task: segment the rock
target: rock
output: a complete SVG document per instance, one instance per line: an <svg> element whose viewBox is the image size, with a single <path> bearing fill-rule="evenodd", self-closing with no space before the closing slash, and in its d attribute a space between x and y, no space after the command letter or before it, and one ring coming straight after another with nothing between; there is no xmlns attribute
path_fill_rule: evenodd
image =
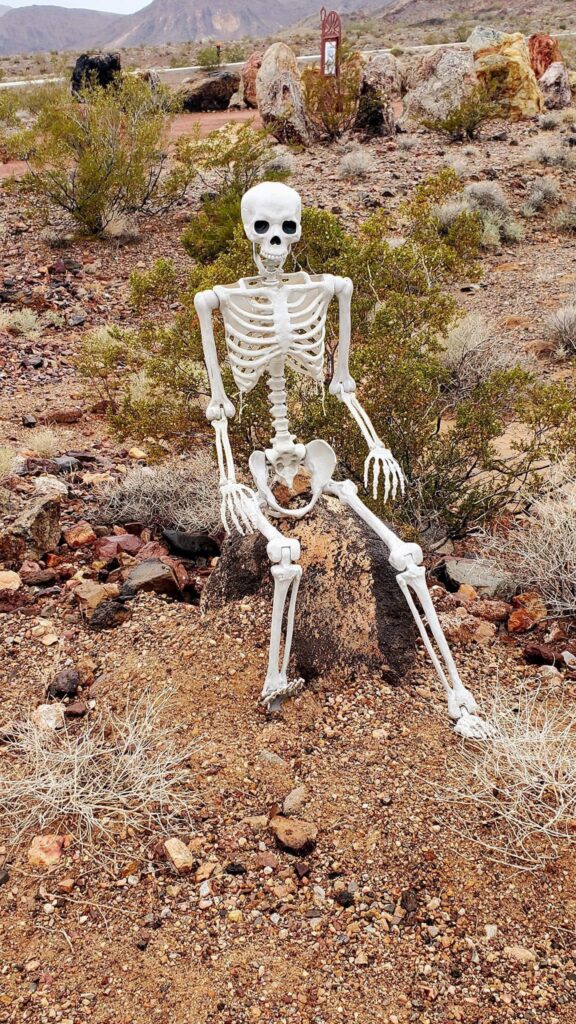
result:
<svg viewBox="0 0 576 1024"><path fill-rule="evenodd" d="M306 519L289 523L289 533L301 542L303 572L296 609L291 673L309 679L334 670L345 677L359 670L381 673L392 682L403 678L414 662L416 628L388 562L387 549L359 518L333 498L325 497ZM203 611L222 607L234 599L246 602L250 595L264 593L271 606L272 587L265 540L257 533L243 537L235 536L225 541L219 561L202 593L201 606Z"/></svg>
<svg viewBox="0 0 576 1024"><path fill-rule="evenodd" d="M147 453L143 449L136 447L131 447L128 452L128 457L134 460L141 461L145 461L147 458Z"/></svg>
<svg viewBox="0 0 576 1024"><path fill-rule="evenodd" d="M53 834L48 834L34 837L28 851L27 857L29 865L36 868L48 868L53 866L59 862L67 844L66 837Z"/></svg>
<svg viewBox="0 0 576 1024"><path fill-rule="evenodd" d="M22 425L27 428L34 428L37 424L37 420L33 415L29 414L22 414Z"/></svg>
<svg viewBox="0 0 576 1024"><path fill-rule="evenodd" d="M239 110L247 108L244 101L242 83L240 83L240 87L232 96L228 105L228 109L233 110Z"/></svg>
<svg viewBox="0 0 576 1024"><path fill-rule="evenodd" d="M54 459L55 464L58 466L60 472L65 473L73 472L81 468L81 464L79 460L68 455L63 455Z"/></svg>
<svg viewBox="0 0 576 1024"><path fill-rule="evenodd" d="M65 408L60 408L49 410L44 414L44 419L47 424L73 424L79 421L83 415L83 409L75 407L69 407Z"/></svg>
<svg viewBox="0 0 576 1024"><path fill-rule="evenodd" d="M543 665L547 665L551 666L561 659L556 656L553 649L545 644L535 643L529 643L524 647L523 654L525 661L530 664Z"/></svg>
<svg viewBox="0 0 576 1024"><path fill-rule="evenodd" d="M76 549L93 544L97 541L97 536L90 524L85 521L81 521L67 528L63 532L64 538L69 547Z"/></svg>
<svg viewBox="0 0 576 1024"><path fill-rule="evenodd" d="M275 836L279 846L289 852L300 853L308 851L314 847L318 833L318 829L313 823L303 820L278 815L270 820L269 827Z"/></svg>
<svg viewBox="0 0 576 1024"><path fill-rule="evenodd" d="M6 868L0 868L0 886L6 884L10 879L10 874Z"/></svg>
<svg viewBox="0 0 576 1024"><path fill-rule="evenodd" d="M178 838L170 838L164 842L164 849L167 856L174 869L180 874L190 873L194 865L195 859L192 853L183 841Z"/></svg>
<svg viewBox="0 0 576 1024"><path fill-rule="evenodd" d="M38 559L48 552L54 551L59 543L61 534L60 519L60 502L58 497L50 495L37 498L25 509L14 523L0 535L0 558L8 567L21 564L24 558Z"/></svg>
<svg viewBox="0 0 576 1024"><path fill-rule="evenodd" d="M553 110L560 110L571 106L572 100L572 92L568 70L562 62L555 62L549 66L539 80L539 85L543 95L546 109Z"/></svg>
<svg viewBox="0 0 576 1024"><path fill-rule="evenodd" d="M118 596L118 588L114 585L100 584L93 580L85 580L76 587L73 592L74 599L78 602L82 610L86 612L88 616L104 601L111 597ZM111 594L110 587L114 588Z"/></svg>
<svg viewBox="0 0 576 1024"><path fill-rule="evenodd" d="M48 686L46 692L48 697L55 699L61 699L67 697L74 697L81 685L81 679L80 674L76 668L68 668L62 670L56 674Z"/></svg>
<svg viewBox="0 0 576 1024"><path fill-rule="evenodd" d="M39 586L44 587L53 585L56 581L57 577L55 570L47 568L43 570L37 562L25 561L20 569L20 575L23 581L26 586Z"/></svg>
<svg viewBox="0 0 576 1024"><path fill-rule="evenodd" d="M531 617L534 624L547 618L547 607L541 595L535 591L530 591L517 595L512 598L512 604L515 609L527 611Z"/></svg>
<svg viewBox="0 0 576 1024"><path fill-rule="evenodd" d="M123 589L123 593L136 593L142 591L150 591L161 594L166 594L172 597L180 597L180 589L175 575L171 567L158 559L153 558L141 562L132 569L129 574Z"/></svg>
<svg viewBox="0 0 576 1024"><path fill-rule="evenodd" d="M506 946L504 949L504 953L509 959L524 965L530 964L536 962L536 955L534 951L521 946Z"/></svg>
<svg viewBox="0 0 576 1024"><path fill-rule="evenodd" d="M188 559L199 557L210 559L220 554L220 547L208 533L188 533L181 531L164 529L162 533L169 545L171 551Z"/></svg>
<svg viewBox="0 0 576 1024"><path fill-rule="evenodd" d="M562 658L566 666L570 669L576 669L576 655L569 651L566 650L562 652Z"/></svg>
<svg viewBox="0 0 576 1024"><path fill-rule="evenodd" d="M195 873L195 882L201 882L205 881L211 877L216 869L220 866L218 861L207 861L199 866Z"/></svg>
<svg viewBox="0 0 576 1024"><path fill-rule="evenodd" d="M0 591L18 591L22 585L22 580L19 574L14 571L7 570L5 571L0 571Z"/></svg>
<svg viewBox="0 0 576 1024"><path fill-rule="evenodd" d="M76 700L65 707L65 717L78 718L85 716L88 711L88 706L84 700Z"/></svg>
<svg viewBox="0 0 576 1024"><path fill-rule="evenodd" d="M31 713L31 720L38 730L48 732L53 732L64 727L65 722L63 705L58 703L40 705Z"/></svg>
<svg viewBox="0 0 576 1024"><path fill-rule="evenodd" d="M244 102L247 107L252 109L256 109L258 105L256 91L256 78L262 64L263 54L261 51L255 51L248 59L244 65L241 74L241 79Z"/></svg>
<svg viewBox="0 0 576 1024"><path fill-rule="evenodd" d="M119 552L124 552L131 555L136 555L145 546L140 537L133 534L127 534L109 535L98 538L95 547L96 558L108 560L116 558Z"/></svg>
<svg viewBox="0 0 576 1024"><path fill-rule="evenodd" d="M137 69L134 73L134 77L147 84L152 92L155 92L159 89L161 82L160 76L155 69L147 68L145 69Z"/></svg>
<svg viewBox="0 0 576 1024"><path fill-rule="evenodd" d="M497 42L477 50L474 55L476 73L480 81L485 83L490 93L504 108L508 117L512 120L534 117L544 110L544 101L531 65L528 50L524 36L520 33L504 34Z"/></svg>
<svg viewBox="0 0 576 1024"><path fill-rule="evenodd" d="M443 118L468 95L477 82L474 59L469 49L440 47L434 53L425 57L419 68L419 84L405 96L402 123L420 122L424 119L432 119Z"/></svg>
<svg viewBox="0 0 576 1024"><path fill-rule="evenodd" d="M88 620L88 627L94 631L100 631L115 628L121 625L131 618L131 610L129 606L121 600L110 599L98 605Z"/></svg>
<svg viewBox="0 0 576 1024"><path fill-rule="evenodd" d="M402 67L398 59L390 52L383 52L373 56L363 68L361 83L366 82L383 93L390 99L398 99L402 97L404 85Z"/></svg>
<svg viewBox="0 0 576 1024"><path fill-rule="evenodd" d="M302 785L288 793L283 802L283 809L284 815L289 816L297 813L300 811L307 801L308 793L306 786Z"/></svg>
<svg viewBox="0 0 576 1024"><path fill-rule="evenodd" d="M50 475L41 475L32 479L32 482L35 490L38 494L45 495L52 495L64 497L68 497L68 487L66 483L54 476Z"/></svg>
<svg viewBox="0 0 576 1024"><path fill-rule="evenodd" d="M256 90L257 106L264 125L270 128L274 136L282 143L296 143L308 145L311 140L311 129L305 111L300 74L296 58L292 50L285 43L279 42L269 47L263 55L262 63L256 77Z"/></svg>
<svg viewBox="0 0 576 1024"><path fill-rule="evenodd" d="M467 602L477 600L478 596L477 592L474 587L469 584L462 584L458 589L457 593L459 597L461 597Z"/></svg>
<svg viewBox="0 0 576 1024"><path fill-rule="evenodd" d="M469 614L475 617L480 618L490 623L501 623L507 621L512 609L508 603L501 601L478 600L468 605Z"/></svg>
<svg viewBox="0 0 576 1024"><path fill-rule="evenodd" d="M396 125L393 107L387 96L375 87L367 83L362 83L358 108L353 128L357 132L369 137L390 137L395 135Z"/></svg>
<svg viewBox="0 0 576 1024"><path fill-rule="evenodd" d="M491 598L508 596L513 592L514 588L508 576L496 572L489 563L481 559L451 558L446 560L434 571L436 575L445 582L451 589L456 590L463 584L471 585L480 595Z"/></svg>
<svg viewBox="0 0 576 1024"><path fill-rule="evenodd" d="M476 26L466 41L466 45L475 53L476 51L498 43L504 34L502 31L486 26Z"/></svg>
<svg viewBox="0 0 576 1024"><path fill-rule="evenodd" d="M202 78L185 82L179 91L178 96L185 111L190 112L202 112L227 109L231 98L238 89L240 84L240 76L237 72L219 71Z"/></svg>
<svg viewBox="0 0 576 1024"><path fill-rule="evenodd" d="M539 670L539 675L542 680L546 682L561 682L563 677L560 671L555 666L549 665L542 665Z"/></svg>
<svg viewBox="0 0 576 1024"><path fill-rule="evenodd" d="M562 63L563 59L557 39L547 34L541 32L532 34L528 40L528 48L531 66L538 81L548 68L554 63L558 62Z"/></svg>
<svg viewBox="0 0 576 1024"><path fill-rule="evenodd" d="M92 54L84 53L77 58L72 72L71 81L72 92L77 93L84 87L93 81L104 88L112 85L121 73L121 62L119 53L108 53Z"/></svg>

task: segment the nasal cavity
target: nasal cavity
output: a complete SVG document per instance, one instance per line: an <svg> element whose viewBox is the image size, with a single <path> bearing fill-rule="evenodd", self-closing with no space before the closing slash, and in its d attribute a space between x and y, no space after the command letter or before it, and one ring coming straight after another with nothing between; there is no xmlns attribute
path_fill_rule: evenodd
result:
<svg viewBox="0 0 576 1024"><path fill-rule="evenodd" d="M270 244L275 245L282 245L280 237L276 236L273 236L270 241Z"/></svg>

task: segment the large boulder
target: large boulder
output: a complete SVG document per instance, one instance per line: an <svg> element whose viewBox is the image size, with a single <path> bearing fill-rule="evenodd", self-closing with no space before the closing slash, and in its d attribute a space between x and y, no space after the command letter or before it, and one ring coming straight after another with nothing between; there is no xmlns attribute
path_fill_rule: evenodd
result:
<svg viewBox="0 0 576 1024"><path fill-rule="evenodd" d="M479 80L485 83L490 93L502 106L511 120L519 120L536 116L544 110L544 100L531 66L528 48L524 37L521 33L503 34L498 41L476 51L474 56L476 70Z"/></svg>
<svg viewBox="0 0 576 1024"><path fill-rule="evenodd" d="M572 101L572 90L568 70L563 62L553 62L539 79L539 85L544 98L545 107L550 110L559 110L570 106Z"/></svg>
<svg viewBox="0 0 576 1024"><path fill-rule="evenodd" d="M366 84L378 90L391 99L401 98L404 89L402 67L398 59L390 52L386 51L372 57L365 65L362 71L361 86Z"/></svg>
<svg viewBox="0 0 576 1024"><path fill-rule="evenodd" d="M115 83L121 74L121 64L120 53L106 53L92 54L84 53L78 57L72 70L71 81L72 93L78 93L83 88L92 84L96 84L105 88Z"/></svg>
<svg viewBox="0 0 576 1024"><path fill-rule="evenodd" d="M243 93L245 105L249 108L253 109L257 109L256 79L262 63L263 55L262 51L255 51L248 59L244 65L241 74Z"/></svg>
<svg viewBox="0 0 576 1024"><path fill-rule="evenodd" d="M479 50L495 44L499 42L505 33L489 26L480 26L476 26L466 41L466 45L475 53Z"/></svg>
<svg viewBox="0 0 576 1024"><path fill-rule="evenodd" d="M258 110L265 126L269 126L277 140L284 143L294 142L306 145L311 141L311 129L305 110L300 74L296 58L292 50L285 43L275 43L267 49L262 59L262 63L256 77L256 93Z"/></svg>
<svg viewBox="0 0 576 1024"><path fill-rule="evenodd" d="M354 126L355 130L370 136L390 136L395 134L395 118L392 103L393 99L399 99L402 93L402 75L400 65L396 58L389 52L373 57L364 67L361 74L359 104Z"/></svg>
<svg viewBox="0 0 576 1024"><path fill-rule="evenodd" d="M537 79L541 78L545 71L549 68L551 64L558 62L564 62L557 39L544 33L534 33L528 40L528 47L531 66Z"/></svg>
<svg viewBox="0 0 576 1024"><path fill-rule="evenodd" d="M406 95L404 101L404 121L417 121L429 119L445 118L453 108L459 105L477 83L474 60L469 48L456 48L440 47L432 54L424 58L418 69L418 85Z"/></svg>
<svg viewBox="0 0 576 1024"><path fill-rule="evenodd" d="M203 112L227 109L232 97L238 90L240 83L240 76L237 72L222 71L197 79L191 79L185 82L180 90L178 95L184 110L190 112Z"/></svg>
<svg viewBox="0 0 576 1024"><path fill-rule="evenodd" d="M320 500L312 514L301 520L282 525L283 531L299 539L302 548L301 563L303 571L297 604L290 673L309 679L335 671L344 676L359 672L377 672L393 683L403 677L413 665L417 632L412 617L388 561L387 549L362 521L333 497ZM235 536L225 542L219 562L203 592L201 604L203 611L220 608L233 601L248 602L251 595L265 596L272 608L272 585L265 541L258 533L244 537Z"/></svg>
<svg viewBox="0 0 576 1024"><path fill-rule="evenodd" d="M38 498L28 505L14 523L0 534L0 560L7 568L16 568L26 559L36 560L43 557L46 553L53 552L59 544L61 536L60 511L60 500L58 496L46 495Z"/></svg>

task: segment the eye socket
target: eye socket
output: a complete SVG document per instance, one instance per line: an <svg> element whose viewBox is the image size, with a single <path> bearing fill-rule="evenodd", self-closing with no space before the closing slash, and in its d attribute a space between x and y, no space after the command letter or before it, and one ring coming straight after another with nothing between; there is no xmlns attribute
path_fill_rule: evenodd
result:
<svg viewBox="0 0 576 1024"><path fill-rule="evenodd" d="M264 234L269 228L269 222L262 220L256 220L254 224L254 230L259 234Z"/></svg>
<svg viewBox="0 0 576 1024"><path fill-rule="evenodd" d="M297 230L297 224L292 220L287 220L283 222L282 228L285 234L295 234Z"/></svg>

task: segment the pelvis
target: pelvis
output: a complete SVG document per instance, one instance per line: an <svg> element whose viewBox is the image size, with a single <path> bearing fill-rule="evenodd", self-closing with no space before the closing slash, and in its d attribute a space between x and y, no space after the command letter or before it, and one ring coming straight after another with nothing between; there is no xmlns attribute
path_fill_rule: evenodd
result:
<svg viewBox="0 0 576 1024"><path fill-rule="evenodd" d="M279 517L301 518L312 510L327 483L332 479L337 460L334 451L328 443L316 438L303 447L302 455L297 468L303 467L309 471L312 497L309 503L303 508L289 509L282 507L276 499L270 487L269 478L271 467L267 451L254 451L249 460L249 467L260 499L269 509L272 515ZM284 467L276 460L272 468L275 478L281 478L285 475L281 472ZM290 484L296 472L290 472L294 467L290 466L286 476L290 475Z"/></svg>

